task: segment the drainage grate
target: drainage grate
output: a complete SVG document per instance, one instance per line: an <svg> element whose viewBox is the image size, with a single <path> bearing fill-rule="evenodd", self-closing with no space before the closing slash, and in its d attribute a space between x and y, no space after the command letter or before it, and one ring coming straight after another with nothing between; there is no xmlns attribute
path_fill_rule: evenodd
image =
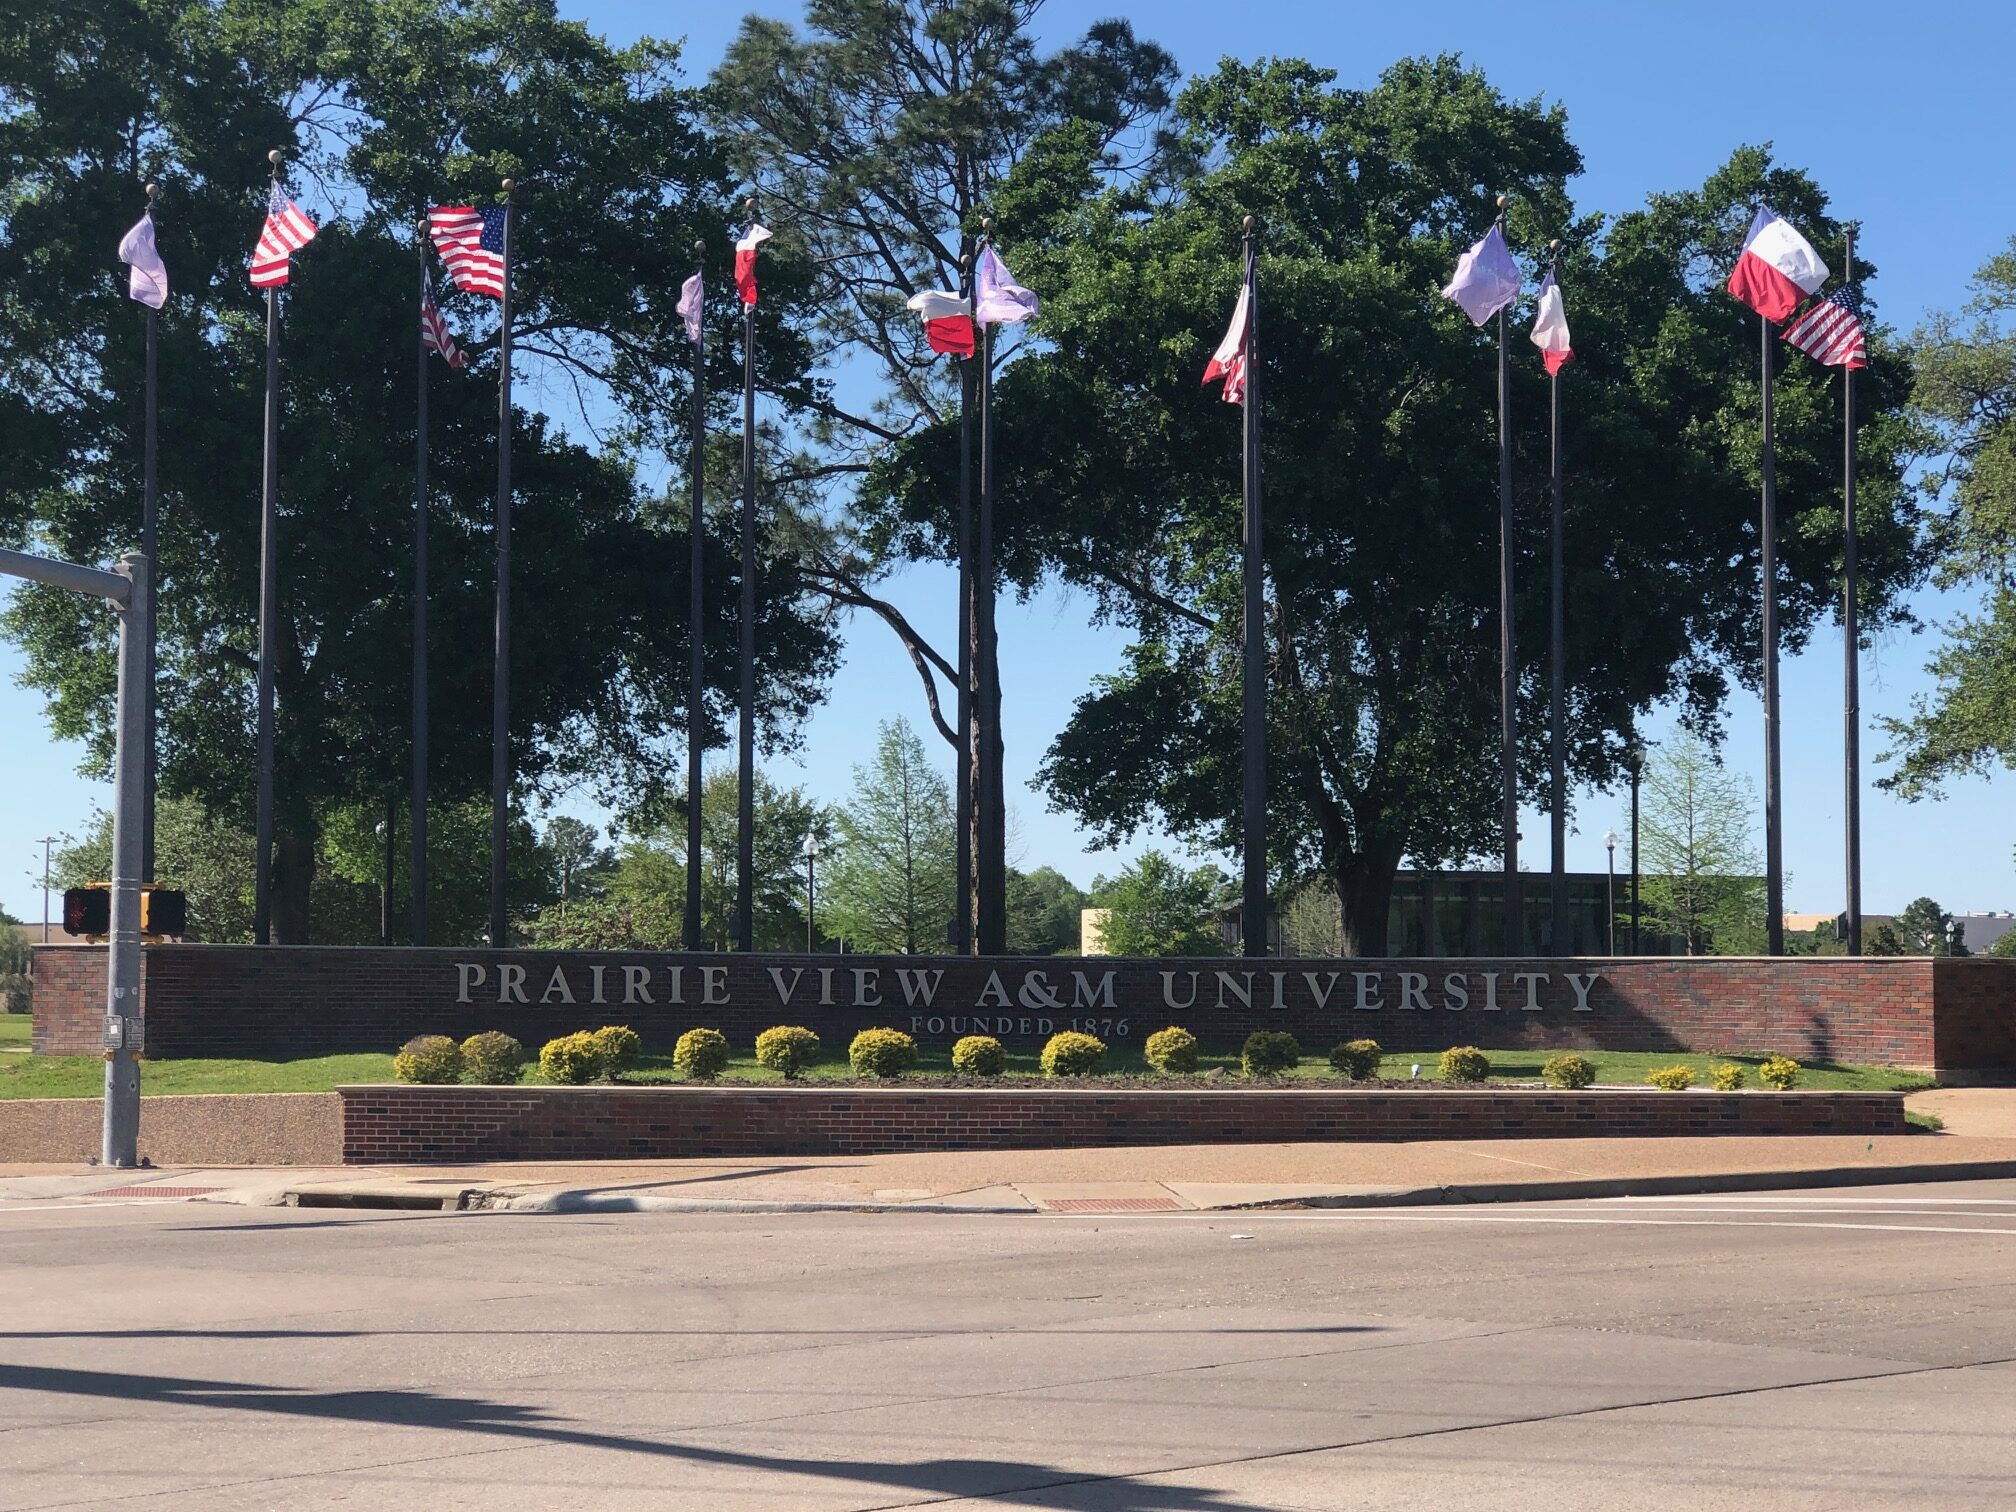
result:
<svg viewBox="0 0 2016 1512"><path fill-rule="evenodd" d="M224 1189L217 1187L167 1186L141 1185L120 1187L98 1191L88 1194L93 1197L155 1198L171 1199L190 1198L214 1193Z"/></svg>
<svg viewBox="0 0 2016 1512"><path fill-rule="evenodd" d="M1114 1197L1106 1198L1049 1199L1043 1202L1045 1211L1079 1212L1185 1211L1183 1204L1172 1198L1160 1197Z"/></svg>

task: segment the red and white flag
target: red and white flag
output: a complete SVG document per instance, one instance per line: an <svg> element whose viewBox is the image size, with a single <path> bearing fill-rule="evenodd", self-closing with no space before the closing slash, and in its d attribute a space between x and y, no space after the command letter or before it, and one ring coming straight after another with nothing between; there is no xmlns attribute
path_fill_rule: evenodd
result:
<svg viewBox="0 0 2016 1512"><path fill-rule="evenodd" d="M1541 350L1546 371L1551 375L1557 373L1573 356L1562 294L1551 268L1544 280L1539 293L1535 320L1530 339Z"/></svg>
<svg viewBox="0 0 2016 1512"><path fill-rule="evenodd" d="M918 293L907 301L907 308L918 313L923 321L926 340L933 352L970 358L975 352L975 337L971 302L950 292L931 290Z"/></svg>
<svg viewBox="0 0 2016 1512"><path fill-rule="evenodd" d="M1202 381L1207 384L1222 377L1224 384L1221 396L1226 403L1241 404L1246 394L1247 372L1247 346L1249 330L1251 290L1250 265L1247 279L1242 285L1228 329L1205 369Z"/></svg>
<svg viewBox="0 0 2016 1512"><path fill-rule="evenodd" d="M772 236L772 232L760 224L752 222L736 244L735 277L742 301L753 306L757 301L756 260L758 247Z"/></svg>
<svg viewBox="0 0 2016 1512"><path fill-rule="evenodd" d="M468 358L454 340L441 313L435 303L432 295L431 274L424 281L420 315L423 344L430 350L441 356L453 370L460 371L466 367Z"/></svg>
<svg viewBox="0 0 2016 1512"><path fill-rule="evenodd" d="M1731 294L1767 320L1780 323L1790 316L1806 296L1817 292L1828 278L1828 269L1813 246L1787 222L1766 207L1759 206L1727 286Z"/></svg>
<svg viewBox="0 0 2016 1512"><path fill-rule="evenodd" d="M289 281L289 259L292 253L307 245L315 237L318 227L291 200L276 182L270 190L268 213L251 258L250 281L257 288L285 286Z"/></svg>

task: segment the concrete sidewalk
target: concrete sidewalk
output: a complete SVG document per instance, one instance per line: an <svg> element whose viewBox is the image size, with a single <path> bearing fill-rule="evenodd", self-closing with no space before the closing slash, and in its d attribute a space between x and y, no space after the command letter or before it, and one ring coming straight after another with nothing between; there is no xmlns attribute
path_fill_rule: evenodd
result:
<svg viewBox="0 0 2016 1512"><path fill-rule="evenodd" d="M235 1203L547 1211L813 1211L838 1208L941 1212L1149 1212L1292 1205L1343 1206L1643 1195L2016 1176L2016 1089L1958 1089L1915 1095L1910 1106L1944 1118L1948 1133L1881 1137L1744 1137L1196 1146L559 1164L498 1163L457 1167L206 1167L118 1172L59 1166L0 1166L0 1206L82 1201L204 1200Z"/></svg>

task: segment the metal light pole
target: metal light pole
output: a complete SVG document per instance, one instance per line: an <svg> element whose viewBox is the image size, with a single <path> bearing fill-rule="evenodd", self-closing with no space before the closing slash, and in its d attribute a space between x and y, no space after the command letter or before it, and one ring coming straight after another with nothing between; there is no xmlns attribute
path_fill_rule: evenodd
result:
<svg viewBox="0 0 2016 1512"><path fill-rule="evenodd" d="M42 943L49 944L50 926L49 906L51 871L51 848L56 837L43 837L40 843L44 845L43 896Z"/></svg>
<svg viewBox="0 0 2016 1512"><path fill-rule="evenodd" d="M1615 956L1615 902L1614 895L1615 873L1615 852L1620 837L1612 830L1608 830L1604 837L1608 858L1608 870L1606 884L1606 955Z"/></svg>
<svg viewBox="0 0 2016 1512"><path fill-rule="evenodd" d="M814 915L816 878L816 861L820 848L816 837L809 829L803 837L802 848L806 869L806 947L808 955L814 951L815 932Z"/></svg>
<svg viewBox="0 0 2016 1512"><path fill-rule="evenodd" d="M1645 754L1643 745L1634 739L1627 755L1630 773L1631 809L1630 907L1631 911L1630 942L1632 956L1642 954L1640 899L1639 824L1640 818L1640 786Z"/></svg>

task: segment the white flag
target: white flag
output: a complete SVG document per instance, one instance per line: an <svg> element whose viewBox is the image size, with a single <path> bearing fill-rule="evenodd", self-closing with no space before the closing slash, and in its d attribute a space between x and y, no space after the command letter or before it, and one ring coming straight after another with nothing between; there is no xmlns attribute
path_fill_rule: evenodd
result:
<svg viewBox="0 0 2016 1512"><path fill-rule="evenodd" d="M1520 274L1500 227L1494 224L1486 236L1463 253L1450 284L1441 291L1444 296L1459 304L1477 327L1481 327L1499 310L1513 301L1520 291Z"/></svg>
<svg viewBox="0 0 2016 1512"><path fill-rule="evenodd" d="M158 310L164 306L169 292L167 270L157 250L154 225L149 212L125 234L119 246L120 261L130 264L129 297Z"/></svg>
<svg viewBox="0 0 2016 1512"><path fill-rule="evenodd" d="M696 271L683 282L681 296L676 306L677 312L683 317L687 339L696 346L702 344L703 288L703 278L701 273Z"/></svg>
<svg viewBox="0 0 2016 1512"><path fill-rule="evenodd" d="M1550 375L1557 373L1572 357L1572 348L1562 295L1551 269L1543 282L1539 295L1535 321L1530 338L1541 351L1546 370Z"/></svg>

